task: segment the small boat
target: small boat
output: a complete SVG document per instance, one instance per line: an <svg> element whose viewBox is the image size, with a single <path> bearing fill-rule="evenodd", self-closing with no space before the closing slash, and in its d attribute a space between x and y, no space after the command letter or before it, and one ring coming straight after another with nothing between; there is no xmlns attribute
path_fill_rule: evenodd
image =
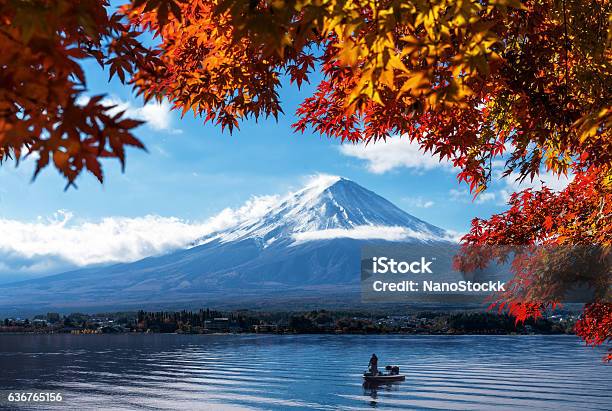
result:
<svg viewBox="0 0 612 411"><path fill-rule="evenodd" d="M364 373L363 377L366 382L373 383L378 383L397 382L406 380L404 375L397 375L379 374L375 375L377 376L371 375L365 375L368 373Z"/></svg>
<svg viewBox="0 0 612 411"><path fill-rule="evenodd" d="M372 372L368 371L363 374L364 381L368 383L383 383L405 381L405 375L399 374L399 366L386 366L385 369L386 372L380 372L375 375L372 374Z"/></svg>

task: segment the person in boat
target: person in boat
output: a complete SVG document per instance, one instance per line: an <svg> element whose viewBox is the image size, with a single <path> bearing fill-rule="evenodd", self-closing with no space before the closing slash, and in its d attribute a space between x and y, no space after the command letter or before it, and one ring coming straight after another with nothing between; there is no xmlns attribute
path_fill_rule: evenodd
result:
<svg viewBox="0 0 612 411"><path fill-rule="evenodd" d="M377 363L378 365L378 359L375 353L373 353L371 359L370 357L369 365L370 371L374 377L375 376L378 374Z"/></svg>

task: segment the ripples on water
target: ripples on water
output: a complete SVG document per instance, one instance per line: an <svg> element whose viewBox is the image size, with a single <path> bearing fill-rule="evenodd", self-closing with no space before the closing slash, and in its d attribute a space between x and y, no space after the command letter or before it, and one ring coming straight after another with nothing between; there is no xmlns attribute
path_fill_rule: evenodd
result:
<svg viewBox="0 0 612 411"><path fill-rule="evenodd" d="M64 393L64 403L55 408L132 410L137 409L369 409L374 408L423 409L546 409L563 410L612 409L612 368L600 362L605 350L587 348L574 336L363 336L183 335L131 335L97 336L44 335L40 336L0 336L0 390L41 391L59 391ZM407 376L406 382L372 389L362 387L361 376L372 352L376 352L382 365L394 362ZM53 405L45 404L44 409L53 409Z"/></svg>

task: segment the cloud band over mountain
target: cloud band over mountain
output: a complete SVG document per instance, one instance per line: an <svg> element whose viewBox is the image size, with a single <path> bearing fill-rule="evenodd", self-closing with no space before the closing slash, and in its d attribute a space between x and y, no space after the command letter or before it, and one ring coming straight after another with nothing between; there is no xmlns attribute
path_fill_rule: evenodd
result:
<svg viewBox="0 0 612 411"><path fill-rule="evenodd" d="M129 262L188 246L201 236L229 228L247 219L260 215L276 200L275 196L252 197L242 207L235 209L227 208L213 217L202 222L195 222L173 217L165 217L154 215L133 218L123 217L107 217L97 221L85 221L77 219L70 211L61 210L49 218L40 218L34 221L21 221L10 219L0 219L0 232L11 234L0 236L0 282L32 277L39 275L61 271L75 267L120 262Z"/></svg>

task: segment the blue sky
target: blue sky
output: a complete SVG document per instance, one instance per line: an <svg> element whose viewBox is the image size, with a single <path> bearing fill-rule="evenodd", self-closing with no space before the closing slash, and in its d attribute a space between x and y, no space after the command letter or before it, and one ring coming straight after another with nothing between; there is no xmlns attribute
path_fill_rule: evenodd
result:
<svg viewBox="0 0 612 411"><path fill-rule="evenodd" d="M148 147L148 153L133 149L128 152L126 170L122 175L118 162L105 161L105 182L102 186L91 175L82 175L77 181L78 189L63 190L66 182L51 168L45 169L34 183L30 183L34 161L28 161L16 168L10 163L0 167L0 227L5 232L0 243L0 281L55 272L75 266L106 262L102 256L113 255L109 261L132 260L165 250L168 244L142 243L137 239L152 236L142 227L160 226L156 234L167 239L179 231L190 235L179 235L169 246L177 247L197 231L199 223L207 221L228 207L236 209L253 197L286 193L302 186L307 176L320 173L344 176L383 196L408 212L435 225L458 232L468 231L471 218L488 216L503 209L503 200L514 187L511 182L496 183L489 192L473 203L465 185L458 185L454 169L426 155L421 155L404 139L365 147L345 145L311 133L297 134L291 129L297 104L314 89L307 84L300 92L294 87L284 87L281 94L285 115L280 118L246 122L232 135L189 114L184 119L164 106L150 105L143 109L141 100L133 96L131 89L115 80L107 83L107 77L93 62L85 67L90 94L106 94L110 101L121 104L130 114L150 121L135 132ZM95 246L101 250L96 258L79 258ZM65 254L65 250L73 250L75 255ZM118 245L117 237L126 241Z"/></svg>
<svg viewBox="0 0 612 411"><path fill-rule="evenodd" d="M169 114L169 121L165 127L141 126L135 133L146 143L149 153L133 149L128 152L126 172L122 174L116 161L105 161L106 182L101 186L91 175L83 175L77 180L78 190L63 191L65 182L50 166L30 185L33 164L25 164L16 169L10 164L1 167L0 212L3 218L29 219L49 215L59 209L68 209L80 218L92 219L111 215L136 216L150 213L192 219L206 218L228 206L238 206L253 195L282 193L300 186L304 176L319 173L337 174L349 178L387 198L406 210L444 228L466 230L473 215L485 216L501 209L497 203L469 204L469 197L463 198L460 206L449 198L449 190L466 188L458 184L454 173L447 167L397 167L376 173L368 169L368 161L343 154L339 142L311 133L300 134L292 132L291 123L295 121L294 112L299 102L312 91L313 86L306 86L300 91L289 85L282 90L281 96L286 114L277 121L273 119L243 122L240 129L232 135L189 114L182 120L176 111ZM134 110L142 106L142 101L134 97L129 87L114 81L108 84L106 75L91 64L86 72L91 94L107 94L112 100L128 103Z"/></svg>

